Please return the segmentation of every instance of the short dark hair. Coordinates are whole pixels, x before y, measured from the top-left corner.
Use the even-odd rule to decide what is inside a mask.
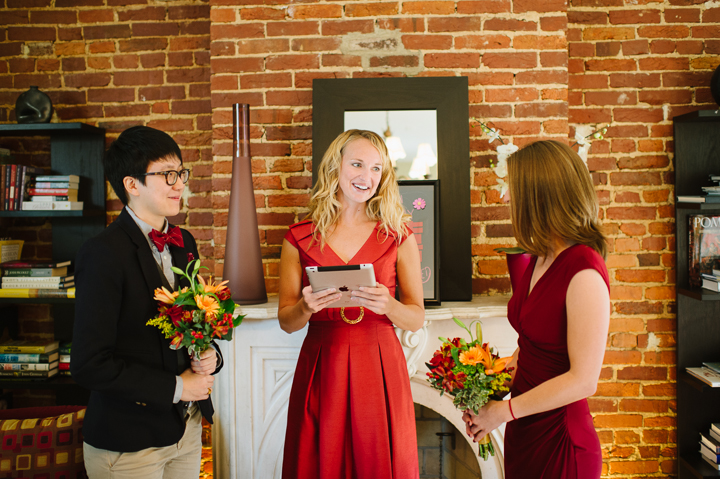
[[[162,131],[146,126],[134,126],[123,131],[117,139],[112,142],[105,153],[103,162],[106,175],[114,191],[124,205],[129,204],[123,181],[128,176],[136,178],[144,185],[146,176],[140,176],[147,172],[150,163],[163,159],[175,156],[182,162],[182,158],[180,148],[170,135]]]

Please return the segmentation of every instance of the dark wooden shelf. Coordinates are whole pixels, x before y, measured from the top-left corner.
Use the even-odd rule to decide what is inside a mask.
[[[74,210],[30,210],[8,211],[0,211],[0,217],[13,217],[17,218],[24,217],[46,217],[51,218],[74,217],[92,217],[105,215],[105,211],[97,208],[90,208],[92,209]]]
[[[679,202],[675,205],[677,209],[681,209],[702,210],[720,210],[720,203],[697,203],[683,202]]]
[[[679,377],[680,381],[689,385],[693,388],[701,392],[711,391],[720,392],[720,388],[713,387],[689,373],[685,371],[681,373]]]
[[[720,471],[712,468],[701,456],[700,452],[693,453],[695,454],[680,457],[681,467],[684,467],[696,477],[700,479],[709,478],[720,478]]]
[[[69,123],[15,124],[0,124],[0,136],[32,136],[69,135],[75,135],[79,134],[104,136],[105,129],[77,122]]]
[[[702,301],[720,301],[720,293],[712,291],[707,289],[701,288],[679,287],[677,289],[677,293],[686,296]]]
[[[64,389],[73,389],[82,388],[70,376],[59,376],[46,380],[36,380],[30,379],[26,380],[12,379],[0,379],[0,389],[49,389],[53,390]]]
[[[46,297],[36,298],[5,297],[1,297],[0,300],[0,305],[7,304],[75,304],[75,298]]]

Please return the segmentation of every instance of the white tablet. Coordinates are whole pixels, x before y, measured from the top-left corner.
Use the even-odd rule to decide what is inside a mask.
[[[348,265],[320,267],[306,267],[305,269],[310,283],[314,292],[334,288],[342,294],[341,298],[328,306],[332,308],[349,307],[359,307],[358,303],[351,300],[351,292],[359,290],[360,286],[369,287],[376,287],[374,269],[372,264],[361,264],[359,265]]]

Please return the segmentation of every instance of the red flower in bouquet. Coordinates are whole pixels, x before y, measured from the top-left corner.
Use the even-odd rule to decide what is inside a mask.
[[[440,349],[436,350],[428,363],[428,380],[433,388],[440,391],[441,396],[446,393],[453,397],[453,404],[461,411],[471,409],[476,415],[480,408],[486,404],[490,396],[499,392],[509,390],[504,384],[511,378],[506,368],[512,357],[501,358],[487,343],[482,344],[482,332],[480,322],[476,322],[477,337],[473,339],[471,330],[456,318],[452,319],[470,334],[470,343],[458,337],[451,340],[440,338],[442,345]],[[487,436],[479,441],[479,453],[486,461],[489,455],[494,455],[494,447]]]
[[[170,348],[175,349],[186,347],[192,356],[198,360],[201,353],[208,349],[213,338],[231,340],[233,331],[242,321],[243,316],[232,317],[236,306],[231,298],[231,294],[226,285],[227,281],[217,284],[205,281],[198,273],[201,268],[199,259],[190,262],[184,272],[178,268],[173,268],[174,272],[186,278],[191,286],[172,292],[163,287],[155,290],[155,298],[158,302],[158,315],[147,322],[148,325],[158,327],[167,339],[171,339]]]

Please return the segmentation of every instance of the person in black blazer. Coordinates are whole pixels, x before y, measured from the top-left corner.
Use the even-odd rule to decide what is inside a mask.
[[[195,479],[199,476],[201,449],[201,415],[212,423],[213,408],[210,395],[215,374],[223,362],[217,348],[206,351],[198,361],[191,361],[186,349],[172,350],[168,339],[155,327],[145,324],[157,314],[157,302],[153,299],[155,289],[165,286],[172,290],[189,285],[172,273],[171,266],[185,270],[188,262],[199,257],[195,240],[189,232],[169,225],[166,218],[178,214],[182,194],[190,172],[182,167],[180,148],[168,134],[148,127],[140,126],[127,129],[109,147],[104,159],[105,172],[118,197],[126,206],[116,220],[101,233],[84,244],[76,257],[76,306],[71,373],[76,382],[91,391],[83,428],[85,464],[90,478],[120,478]],[[147,235],[154,229],[160,238],[158,243]]]

